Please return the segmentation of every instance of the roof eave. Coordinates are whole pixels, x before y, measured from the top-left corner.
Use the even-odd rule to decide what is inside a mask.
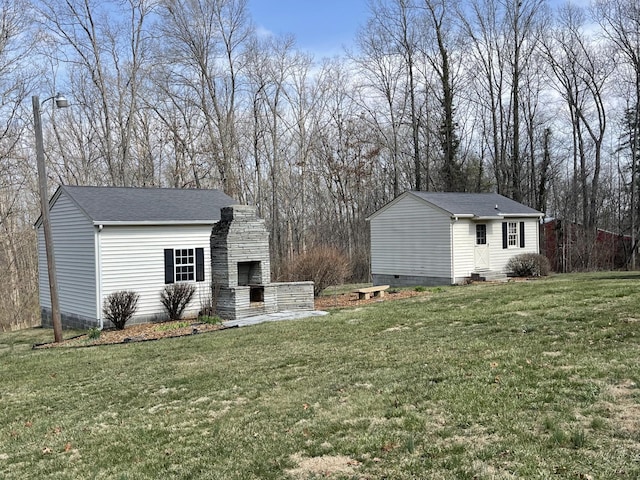
[[[544,214],[540,212],[537,212],[533,213],[505,213],[501,215],[505,218],[514,218],[518,217],[520,218],[524,217],[529,218],[543,218]]]
[[[94,226],[152,226],[177,225],[212,225],[218,222],[220,220],[184,220],[144,221],[104,221],[94,220],[93,223]]]
[[[481,221],[496,220],[500,220],[506,218],[502,215],[491,215],[487,216],[487,215],[482,216],[478,216],[474,215],[472,220]]]
[[[502,213],[495,215],[485,215],[463,214],[452,214],[451,217],[453,219],[471,219],[475,221],[501,220],[507,218],[542,218],[544,215],[540,213],[508,213]]]

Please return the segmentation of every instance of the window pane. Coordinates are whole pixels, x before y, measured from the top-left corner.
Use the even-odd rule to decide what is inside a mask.
[[[175,249],[174,251],[175,277],[176,281],[193,281],[195,278],[195,272],[194,249]]]
[[[476,225],[476,244],[479,245],[485,245],[486,243],[486,225],[484,224],[480,224]]]
[[[518,226],[517,222],[509,222],[508,225],[508,245],[511,246],[517,246],[518,234]]]

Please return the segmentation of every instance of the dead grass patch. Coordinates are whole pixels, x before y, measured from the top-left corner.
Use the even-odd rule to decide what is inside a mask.
[[[327,477],[335,474],[352,475],[356,474],[356,469],[361,463],[345,455],[326,455],[318,457],[304,457],[301,453],[297,453],[290,457],[298,466],[292,469],[286,470],[287,474],[296,478],[304,479],[309,477],[309,475],[318,475]]]
[[[640,405],[632,398],[634,392],[637,388],[636,383],[629,379],[627,379],[617,384],[608,386],[606,390],[606,395],[614,401],[610,402],[603,402],[603,406],[611,415],[611,419],[617,427],[627,438],[634,439],[634,443],[640,448]]]

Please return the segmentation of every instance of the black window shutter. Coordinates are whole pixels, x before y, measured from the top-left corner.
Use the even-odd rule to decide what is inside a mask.
[[[503,249],[507,249],[508,247],[508,236],[507,234],[508,226],[507,222],[503,222],[502,225],[502,237]]]
[[[174,253],[173,249],[164,249],[164,264],[165,280],[165,284],[170,284],[174,283]]]
[[[204,281],[204,275],[205,277],[204,268],[204,248],[196,248],[196,282],[200,282]]]
[[[525,222],[521,221],[523,222],[520,222],[520,248],[524,248],[525,246]]]

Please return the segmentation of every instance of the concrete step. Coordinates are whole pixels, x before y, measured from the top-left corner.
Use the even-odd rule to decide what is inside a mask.
[[[476,272],[471,273],[471,280],[474,281],[500,282],[507,282],[508,278],[505,273],[488,270],[479,270]]]

